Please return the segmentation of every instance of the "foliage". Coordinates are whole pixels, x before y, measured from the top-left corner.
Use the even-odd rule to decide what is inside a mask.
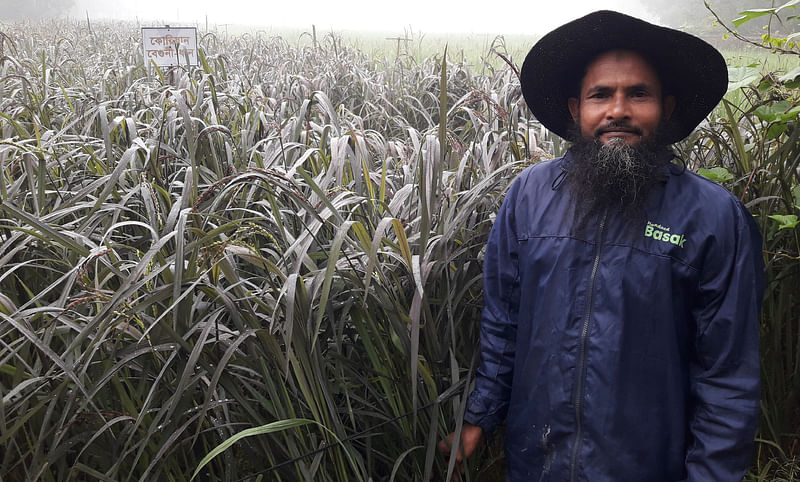
[[[768,8],[745,9],[738,12],[738,16],[731,21],[732,26],[728,25],[708,2],[704,0],[705,6],[712,14],[720,26],[728,32],[725,37],[731,35],[740,40],[754,46],[769,49],[783,54],[796,55],[800,52],[798,41],[800,37],[800,31],[794,31],[795,27],[800,16],[795,10],[800,0],[789,0],[777,7],[773,0]],[[767,18],[767,23],[761,30],[760,39],[756,40],[752,39],[753,31],[739,31],[745,26],[755,19],[763,19]]]
[[[481,252],[504,189],[536,146],[533,123],[524,118],[516,77],[507,69],[479,76],[443,57],[416,63],[406,59],[377,64],[329,34],[316,48],[293,48],[281,39],[248,35],[227,41],[210,34],[202,37],[201,67],[149,73],[140,52],[138,33],[128,24],[94,25],[92,35],[76,23],[11,26],[3,36],[1,113],[0,325],[1,455],[2,480],[186,480],[201,466],[200,480],[238,480],[266,470],[268,478],[283,480],[410,480],[447,466],[435,456],[435,443],[460,415],[472,363],[480,298]],[[235,434],[249,434],[209,460],[202,459]]]
[[[740,12],[748,10],[767,9],[774,7],[777,0],[651,0],[647,2],[641,2],[641,6],[648,11],[662,24],[677,28],[684,29],[710,40],[719,38],[719,28],[713,26],[714,16],[708,12],[704,15],[703,4],[710,5],[718,18],[728,20],[737,18],[741,16]],[[762,26],[757,21],[736,26],[738,33],[749,36],[759,36],[762,32]],[[771,23],[774,32],[783,32],[788,28],[779,22]]]
[[[800,294],[796,287],[800,279],[800,104],[800,68],[784,73],[762,73],[757,65],[739,71],[749,82],[732,82],[728,95],[707,126],[686,142],[693,168],[715,166],[707,172],[712,179],[725,185],[744,201],[759,223],[764,239],[767,285],[762,314],[762,417],[757,458],[751,480],[795,480],[800,471],[800,361]],[[743,11],[737,22],[778,15],[799,2],[791,1],[776,8]],[[779,51],[795,61],[800,55],[799,46],[782,38]],[[763,40],[760,47],[776,50],[775,42]]]

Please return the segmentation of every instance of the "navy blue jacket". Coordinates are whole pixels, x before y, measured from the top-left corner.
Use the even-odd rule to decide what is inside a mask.
[[[743,205],[724,188],[673,164],[665,165],[663,180],[647,200],[646,219],[627,219],[615,212],[590,217],[586,229],[578,229],[573,199],[567,184],[559,181],[566,158],[543,162],[527,168],[513,183],[496,218],[487,247],[484,268],[484,309],[481,322],[481,361],[464,420],[490,432],[505,420],[508,479],[514,481],[740,481],[749,466],[759,411],[760,387],[758,340],[758,320],[763,292],[763,264],[760,232]]]

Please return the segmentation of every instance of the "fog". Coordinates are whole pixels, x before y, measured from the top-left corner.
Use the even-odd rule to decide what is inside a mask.
[[[144,0],[136,1],[74,0],[71,15],[84,17],[89,12],[90,17],[137,19],[142,22],[154,22],[204,26],[207,17],[209,24],[237,24],[264,27],[296,27],[307,28],[314,24],[319,29],[401,31],[408,28],[424,32],[541,34],[569,20],[598,9],[613,9],[656,21],[658,17],[644,6],[653,2],[624,0],[568,0],[546,3],[529,0],[508,0],[500,2],[469,0],[414,0],[392,1],[342,0],[337,2],[317,0],[266,2],[234,0],[223,1],[199,0]]]
[[[445,33],[542,34],[567,21],[599,9],[613,9],[658,23],[674,27],[705,28],[712,22],[702,0],[556,0],[547,2],[532,0],[412,0],[390,1],[345,0],[263,1],[228,0],[224,1],[200,0],[119,0],[111,3],[106,0],[0,0],[0,20],[31,20],[61,16],[70,16],[75,18],[135,20],[146,26],[159,24],[208,26],[235,25],[260,28],[308,28],[314,24],[319,31],[405,31]],[[749,8],[770,7],[773,0],[725,0],[714,5],[722,17],[729,20],[739,11]]]

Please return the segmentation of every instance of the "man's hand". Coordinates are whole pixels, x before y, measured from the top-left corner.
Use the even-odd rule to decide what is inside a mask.
[[[463,423],[460,440],[460,448],[456,455],[456,466],[453,476],[462,473],[463,461],[470,457],[481,442],[483,434],[481,427],[465,423]],[[439,451],[446,457],[450,456],[455,433],[450,433],[447,438],[439,442]]]

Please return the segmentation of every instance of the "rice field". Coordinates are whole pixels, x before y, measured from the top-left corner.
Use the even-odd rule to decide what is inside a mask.
[[[565,145],[543,129],[527,112],[513,66],[523,59],[496,38],[478,58],[492,59],[476,67],[474,57],[458,53],[370,55],[331,32],[307,44],[256,33],[228,36],[199,32],[200,65],[159,71],[144,61],[139,30],[131,23],[51,22],[0,26],[0,429],[0,479],[5,480],[427,480],[430,473],[445,481],[454,464],[437,454],[436,443],[460,421],[476,356],[483,247],[506,188],[518,172],[531,163],[563,153]],[[764,324],[766,355],[777,360],[764,368],[782,388],[766,388],[762,451],[753,474],[773,474],[799,453],[794,404],[800,355],[797,321],[786,322],[800,303],[790,285],[798,278],[797,228],[779,229],[768,216],[787,208],[773,200],[786,196],[774,177],[761,172],[749,181],[738,174],[728,186],[758,200],[762,224],[777,246],[764,254],[773,270],[773,304]],[[713,167],[716,158],[732,173],[755,172],[741,157],[793,159],[800,130],[786,131],[765,145],[743,148],[759,131],[740,130],[747,109],[717,112],[710,126],[680,147],[691,168]],[[495,440],[468,467],[467,480],[502,480],[502,451]],[[799,184],[795,161],[779,171],[790,189]],[[723,151],[737,132],[743,138],[741,151]]]

